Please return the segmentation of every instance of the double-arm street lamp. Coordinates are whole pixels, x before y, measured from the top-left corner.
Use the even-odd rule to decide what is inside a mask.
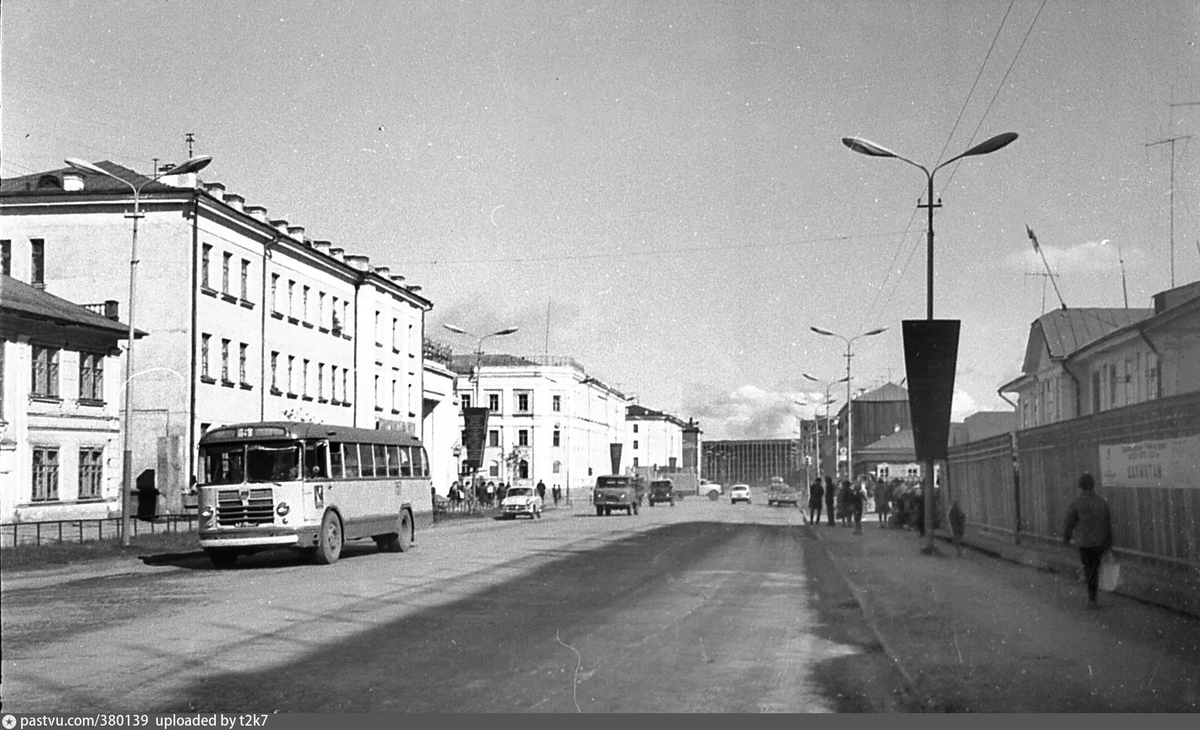
[[[1015,132],[1006,132],[992,137],[937,165],[931,170],[880,145],[860,137],[847,137],[842,139],[843,144],[855,152],[874,157],[888,157],[898,159],[922,170],[927,176],[927,199],[925,204],[918,203],[918,207],[924,207],[928,209],[927,245],[927,321],[932,323],[934,317],[933,294],[934,262],[934,239],[933,212],[935,207],[940,207],[940,202],[935,203],[933,178],[937,170],[965,157],[986,155],[1005,147],[1018,138]],[[926,463],[926,485],[924,497],[924,510],[926,530],[926,553],[935,552],[933,535],[934,499],[935,484],[933,475],[934,461],[930,458]],[[933,324],[928,329],[933,333]],[[957,328],[953,333],[957,339]],[[910,378],[910,387],[914,384]]]
[[[518,331],[518,327],[509,327],[481,336],[469,332],[452,324],[443,324],[444,328],[455,333],[477,338],[476,359],[474,374],[475,385],[473,406],[480,407],[480,376],[484,341],[492,337],[511,335]]]
[[[834,386],[840,384],[849,380],[848,376],[834,381],[824,381],[804,372],[803,377],[808,380],[825,385],[825,396],[823,402],[825,410],[825,429],[827,433],[829,429],[829,406],[836,400],[831,396],[831,392]],[[819,423],[819,418],[814,412],[814,417],[817,421],[816,438],[816,444],[818,475],[819,477],[822,470],[822,455],[820,443],[821,431]],[[798,405],[806,405],[796,401],[794,402]]]
[[[140,211],[140,196],[143,188],[162,177],[194,173],[206,167],[212,159],[209,155],[192,158],[163,172],[156,171],[154,176],[135,184],[96,165],[79,159],[68,158],[64,161],[74,169],[84,173],[108,177],[127,185],[133,193],[133,212],[125,216],[132,219],[132,236],[129,281],[128,312],[128,341],[126,355],[126,374],[124,388],[124,415],[122,493],[121,541],[124,546],[130,545],[130,503],[133,484],[131,442],[135,334],[136,271],[138,262],[138,222],[143,215]]]
[[[809,328],[814,332],[821,335],[834,337],[846,343],[846,374],[845,378],[847,393],[847,473],[846,478],[852,481],[854,477],[853,471],[852,450],[853,431],[852,426],[853,421],[852,417],[853,407],[851,396],[851,370],[852,344],[857,340],[865,337],[874,336],[885,332],[887,328],[876,328],[847,339],[847,338],[831,331],[814,326]]]

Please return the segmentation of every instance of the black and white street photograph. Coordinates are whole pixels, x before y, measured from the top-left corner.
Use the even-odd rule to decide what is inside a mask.
[[[4,730],[54,726],[143,728],[289,726],[342,715],[384,728],[395,714],[1192,714],[1200,709],[1200,6],[1191,0],[811,0],[428,0],[5,1],[0,11],[0,708]]]

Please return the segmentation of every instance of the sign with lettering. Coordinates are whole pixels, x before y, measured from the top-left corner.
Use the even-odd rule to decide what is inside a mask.
[[[1100,482],[1103,487],[1124,487],[1137,488],[1144,487],[1200,489],[1200,435],[1186,437],[1161,439],[1125,444],[1100,444],[1099,451],[1101,472]]]

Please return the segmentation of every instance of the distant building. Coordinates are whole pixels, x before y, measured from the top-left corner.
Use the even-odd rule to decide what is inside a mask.
[[[684,445],[684,430],[687,424],[677,417],[636,404],[626,407],[626,420],[625,451],[629,456],[633,468],[645,467],[655,471],[681,471]]]
[[[1183,393],[1200,391],[1200,281],[1154,295],[1152,309],[1067,309],[1046,313],[1033,322],[1028,340],[1022,375],[1000,387],[999,392],[1017,395],[1018,428],[1026,429]]]
[[[587,373],[583,366],[571,357],[552,356],[482,355],[477,385],[472,375],[476,367],[477,355],[455,355],[450,367],[457,375],[456,393],[460,407],[471,407],[478,391],[479,406],[490,409],[481,472],[483,478],[516,484],[535,484],[541,479],[549,490],[557,483],[565,494],[588,494],[597,476],[611,472],[610,444],[625,444],[627,396]],[[622,453],[622,468],[633,464],[628,454]],[[463,449],[461,473],[470,477],[465,465],[466,453]],[[459,444],[465,446],[465,436]]]
[[[181,511],[196,468],[196,446],[204,430],[226,422],[290,419],[403,430],[424,437],[434,463],[451,461],[451,443],[439,443],[426,423],[448,392],[426,391],[423,358],[424,319],[432,304],[402,277],[326,241],[309,239],[304,228],[275,217],[214,181],[199,186],[194,174],[152,179],[109,161],[97,165],[119,179],[63,169],[0,181],[4,262],[14,277],[75,302],[117,301],[128,314],[131,190],[122,179],[142,189],[135,325],[152,336],[153,345],[135,350],[133,456],[135,476],[153,471],[169,512]]]
[[[978,411],[965,418],[962,423],[951,423],[951,428],[949,445],[952,446],[986,439],[1004,433],[1010,433],[1016,430],[1016,411]]]
[[[730,484],[743,483],[754,485],[767,485],[773,476],[781,477],[798,486],[803,473],[798,442],[792,439],[749,439],[745,440],[723,440],[705,441],[702,445],[702,476],[707,480],[723,484],[727,490]]]
[[[862,474],[865,470],[860,458],[862,449],[873,444],[882,438],[912,427],[908,391],[899,385],[889,382],[873,390],[854,396],[851,405],[853,409],[852,455],[855,463],[849,473],[846,468],[846,448],[847,406],[843,405],[836,415],[836,431],[838,447],[838,471],[845,478],[846,473]]]
[[[99,519],[120,514],[123,461],[119,400],[123,376],[119,364],[119,342],[128,337],[128,325],[116,320],[116,302],[83,307],[4,275],[0,275],[0,523],[54,520]]]

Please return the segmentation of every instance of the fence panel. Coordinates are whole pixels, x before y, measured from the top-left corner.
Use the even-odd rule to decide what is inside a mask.
[[[969,524],[991,530],[1012,534],[1016,529],[1017,520],[1013,442],[1011,434],[1003,434],[991,438],[953,447],[947,456],[948,484],[951,497],[959,500]]]
[[[1115,547],[1130,555],[1170,564],[1200,567],[1200,489],[1195,485],[1156,487],[1120,487],[1104,484],[1100,466],[1100,446],[1193,436],[1200,433],[1200,393],[1191,393],[1095,414],[1069,421],[1021,431],[1016,435],[1021,484],[1022,532],[1044,541],[1060,541],[1066,509],[1075,495],[1078,476],[1086,470],[1096,476],[1101,494],[1109,501],[1113,516]]]

